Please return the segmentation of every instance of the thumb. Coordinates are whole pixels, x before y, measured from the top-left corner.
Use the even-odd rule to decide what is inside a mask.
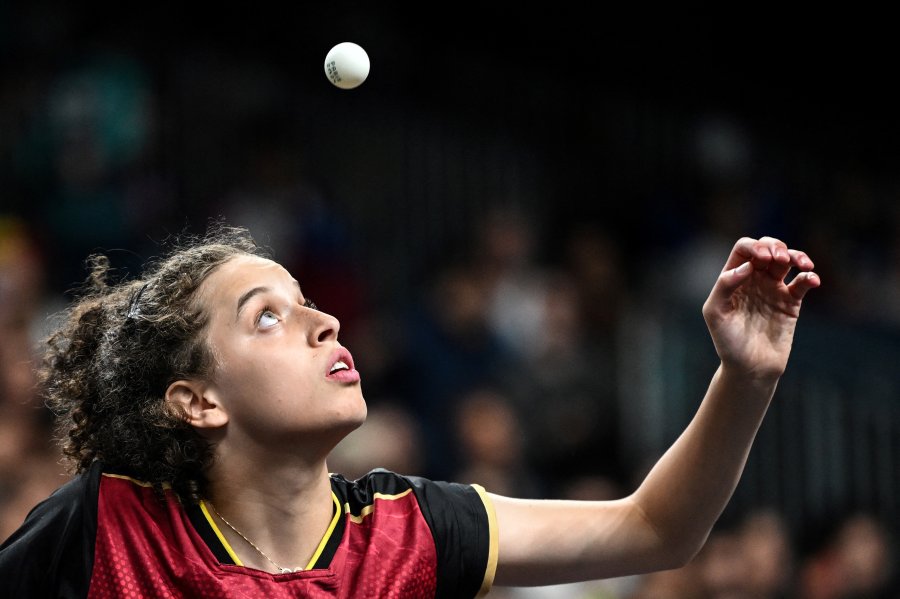
[[[732,310],[732,294],[739,288],[741,284],[748,280],[754,270],[750,260],[733,268],[722,271],[714,285],[707,300],[704,304],[703,311],[706,318],[715,320]]]
[[[751,262],[747,261],[732,269],[723,270],[715,284],[713,290],[713,294],[722,297],[730,296],[735,290],[749,278],[753,271],[753,267]]]

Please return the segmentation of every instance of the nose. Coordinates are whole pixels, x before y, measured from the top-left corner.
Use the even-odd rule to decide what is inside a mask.
[[[320,345],[327,342],[336,340],[340,327],[339,321],[334,317],[328,314],[315,309],[305,308],[310,320],[310,325],[308,331],[308,340],[311,346]]]

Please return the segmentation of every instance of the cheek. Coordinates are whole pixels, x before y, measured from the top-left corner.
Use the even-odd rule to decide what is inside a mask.
[[[225,405],[232,410],[248,403],[252,403],[258,396],[268,394],[264,384],[268,377],[250,360],[224,355],[219,358],[217,366],[212,374],[212,378]]]
[[[307,401],[307,396],[314,387],[312,380],[313,372],[294,361],[287,362],[255,357],[245,357],[226,362],[214,377],[223,394],[232,400],[244,405],[264,405],[277,410],[283,407],[295,407]]]

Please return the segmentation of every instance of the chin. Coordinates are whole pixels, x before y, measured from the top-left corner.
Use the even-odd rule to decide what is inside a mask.
[[[367,417],[367,406],[363,400],[361,407],[357,416],[352,425],[352,430],[354,430],[362,425],[366,421]]]
[[[367,406],[357,385],[354,393],[343,394],[332,400],[329,411],[315,424],[303,433],[307,435],[314,434],[316,429],[336,443],[361,426],[367,418]]]
[[[351,432],[362,425],[365,421],[367,417],[367,404],[360,393],[357,401],[353,405],[347,406],[346,412],[343,413],[336,419],[347,427],[347,433]]]
[[[358,421],[355,427],[357,427],[363,424],[367,417],[367,404],[363,395],[361,388],[357,385],[358,393],[357,415]]]

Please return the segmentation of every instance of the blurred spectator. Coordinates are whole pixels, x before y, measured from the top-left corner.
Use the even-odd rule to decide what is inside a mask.
[[[453,416],[458,399],[474,389],[496,385],[516,364],[507,347],[490,328],[485,318],[489,297],[476,270],[465,259],[443,265],[430,281],[422,302],[411,306],[405,315],[404,329],[405,347],[400,360],[405,366],[405,392],[409,406],[422,425],[425,439],[426,473],[429,477],[446,480],[459,466],[458,448],[453,445]]]
[[[622,245],[605,226],[594,223],[575,223],[566,236],[562,268],[569,276],[578,296],[577,303],[581,317],[581,336],[600,347],[611,355],[615,350],[615,340],[623,310],[628,304],[634,283],[626,271],[622,254]]]
[[[622,297],[617,258],[596,230],[585,228],[574,234],[564,266],[572,272],[544,263],[538,236],[539,225],[525,211],[512,206],[494,206],[475,230],[477,258],[474,267],[482,278],[487,300],[487,326],[509,350],[517,366],[504,373],[504,388],[509,390],[523,428],[529,458],[547,485],[562,484],[568,476],[597,471],[607,475],[620,476],[619,470],[613,333],[617,323],[618,300]]]
[[[454,440],[461,457],[460,465],[450,479],[465,483],[478,483],[490,492],[513,497],[539,497],[543,491],[535,472],[530,468],[523,451],[524,441],[519,417],[508,397],[493,388],[481,387],[469,391],[455,402],[454,427]]]
[[[840,521],[834,534],[804,562],[799,579],[799,598],[804,599],[894,599],[900,595],[900,587],[897,580],[898,556],[891,532],[880,519],[866,512],[858,512],[849,515]]]
[[[783,516],[774,509],[758,508],[747,513],[740,525],[738,532],[742,548],[743,560],[746,565],[747,596],[753,599],[788,599],[792,595],[795,573],[795,560],[793,544]]]
[[[740,536],[735,531],[725,528],[720,528],[713,531],[702,550],[695,559],[699,568],[702,583],[710,599],[750,599],[751,595],[748,586],[748,581],[750,564],[745,558]]]
[[[34,395],[35,323],[46,285],[44,257],[33,234],[22,219],[0,217],[0,341],[0,402],[4,411],[14,417],[17,413],[28,419],[35,415]]]
[[[643,577],[635,595],[629,599],[684,597],[711,599],[786,599],[793,596],[793,547],[781,515],[773,510],[758,508],[747,513],[737,525],[719,524],[696,557],[687,566],[664,573],[655,573]],[[670,589],[665,589],[665,585],[671,585]]]
[[[42,302],[45,283],[44,257],[39,250],[31,232],[21,220],[3,217],[0,221],[0,539],[4,539],[20,524],[31,507],[64,482],[63,469],[59,462],[61,456],[51,440],[51,415],[38,401],[35,385],[37,318]]]
[[[568,478],[585,474],[601,474],[620,481],[624,478],[619,452],[620,438],[616,380],[616,357],[613,344],[601,345],[596,337],[591,337],[584,328],[582,300],[573,281],[561,272],[546,280],[548,284],[543,300],[542,332],[531,343],[528,353],[521,357],[522,366],[509,374],[506,385],[515,401],[529,439],[529,458],[549,485],[554,487],[565,483]]]
[[[498,206],[488,210],[483,219],[473,232],[476,238],[476,261],[474,265],[484,280],[484,289],[487,295],[487,323],[494,333],[519,357],[527,358],[545,333],[546,299],[548,288],[545,269],[537,263],[539,249],[536,238],[536,225],[527,214],[514,206]]]

